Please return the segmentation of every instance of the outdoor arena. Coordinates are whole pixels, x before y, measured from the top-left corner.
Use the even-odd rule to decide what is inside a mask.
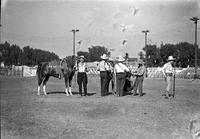
[[[100,79],[98,73],[91,74],[96,71],[90,70],[88,77],[88,90],[89,96],[81,97],[78,93],[78,89],[75,78],[73,79],[72,88],[74,96],[67,97],[64,91],[64,80],[61,80],[51,77],[46,87],[48,95],[44,96],[44,95],[37,96],[37,78],[34,76],[14,76],[8,75],[0,77],[1,107],[1,138],[8,139],[78,139],[192,139],[192,136],[199,130],[200,110],[200,80],[183,79],[192,76],[192,73],[188,74],[191,70],[176,72],[181,74],[177,74],[176,85],[176,93],[175,98],[165,99],[161,96],[161,92],[164,90],[165,82],[161,75],[158,77],[154,77],[155,73],[148,71],[149,77],[144,80],[144,91],[145,95],[143,97],[135,96],[129,94],[123,97],[117,97],[110,95],[103,97],[100,96]]]

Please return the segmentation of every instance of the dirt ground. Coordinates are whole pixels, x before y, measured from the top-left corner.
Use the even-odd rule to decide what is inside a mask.
[[[37,81],[36,77],[26,78],[8,77],[10,78],[0,77],[1,107],[1,138],[6,139],[73,139],[190,139],[191,137],[189,129],[190,121],[200,114],[200,81],[183,80],[179,79],[176,83],[176,94],[175,98],[166,100],[160,95],[164,87],[164,79],[159,79],[147,78],[144,82],[144,91],[145,95],[142,97],[129,95],[122,97],[117,97],[110,95],[103,97],[100,96],[100,86],[99,77],[93,76],[89,76],[89,81],[88,88],[89,96],[82,97],[77,94],[77,85],[73,83],[74,96],[67,97],[64,93],[64,80],[59,80],[51,77],[46,88],[47,88],[48,96],[43,95],[37,96]]]

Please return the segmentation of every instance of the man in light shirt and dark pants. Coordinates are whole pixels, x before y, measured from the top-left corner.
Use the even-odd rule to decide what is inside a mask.
[[[126,76],[126,72],[129,72],[129,68],[123,63],[125,60],[122,56],[120,56],[117,58],[117,62],[114,67],[114,68],[116,75],[116,94],[119,96],[124,96],[125,94],[124,88],[125,84]]]
[[[78,57],[80,58],[80,62],[78,63],[77,68],[78,73],[77,76],[77,82],[79,86],[79,94],[82,96],[86,96],[87,94],[87,85],[88,81],[86,71],[87,73],[87,67],[85,61],[84,63],[85,57],[83,56]],[[84,89],[84,94],[82,94],[82,84]]]
[[[109,95],[108,94],[109,84],[109,80],[110,76],[109,78],[110,67],[108,63],[108,56],[107,58],[106,54],[103,54],[101,57],[102,60],[100,62],[97,67],[97,71],[100,71],[101,89],[101,96]]]

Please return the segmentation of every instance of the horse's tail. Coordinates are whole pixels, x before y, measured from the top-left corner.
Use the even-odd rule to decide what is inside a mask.
[[[37,72],[36,72],[38,76],[39,76],[39,75],[41,71],[42,63],[38,63]]]
[[[48,63],[40,63],[38,64],[37,73],[38,77],[42,77],[45,76],[46,73],[47,75],[48,71]]]

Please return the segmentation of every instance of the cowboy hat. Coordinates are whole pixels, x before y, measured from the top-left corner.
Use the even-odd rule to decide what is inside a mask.
[[[172,57],[174,56],[169,56],[167,60],[168,61],[174,61],[176,59]]]
[[[107,59],[109,58],[105,55],[107,54],[103,54],[101,57],[101,59]]]
[[[144,64],[144,61],[143,60],[139,59],[137,63],[140,64]]]
[[[118,56],[116,60],[120,62],[126,61],[125,60],[122,56]]]
[[[86,58],[82,55],[80,56],[79,57],[80,60],[81,58],[84,59]]]

